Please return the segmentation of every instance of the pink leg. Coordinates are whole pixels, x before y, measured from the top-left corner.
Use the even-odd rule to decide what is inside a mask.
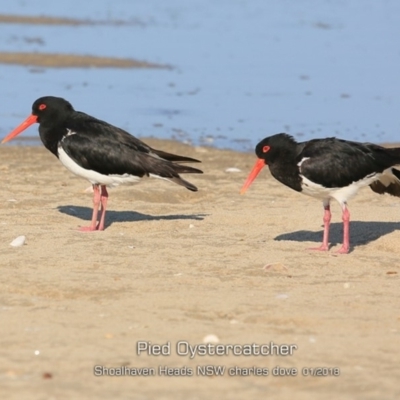
[[[344,254],[348,253],[350,248],[349,237],[349,228],[350,214],[347,208],[347,204],[344,204],[342,210],[343,230],[343,242],[342,246],[338,251],[338,253],[343,254]]]
[[[105,185],[101,185],[101,195],[100,199],[101,203],[101,214],[100,221],[97,227],[98,230],[104,230],[105,218],[107,204],[108,198],[108,193]]]
[[[100,202],[100,191],[98,185],[93,185],[94,194],[93,197],[93,211],[92,216],[91,225],[87,227],[83,227],[79,228],[80,231],[84,231],[84,232],[88,231],[92,231],[96,230],[97,220],[98,210]]]
[[[329,249],[329,230],[331,218],[330,205],[328,204],[324,206],[324,215],[323,219],[324,225],[323,242],[320,247],[315,248],[311,248],[308,250],[324,251],[328,251]]]

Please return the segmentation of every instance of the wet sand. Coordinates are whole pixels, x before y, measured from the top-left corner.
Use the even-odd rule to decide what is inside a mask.
[[[0,52],[0,64],[8,64],[49,68],[135,68],[156,68],[169,69],[172,67],[139,60],[124,58],[102,57],[87,55],[65,54],[42,53],[16,52]]]
[[[7,64],[51,68],[154,68],[171,69],[171,66],[140,60],[129,58],[119,58],[89,55],[67,54],[58,54],[42,52],[4,52],[0,51],[0,64]],[[137,19],[133,20],[84,20],[58,17],[44,16],[29,16],[0,14],[0,24],[16,24],[39,25],[64,26],[69,26],[73,28],[77,26],[86,25],[90,26],[97,25],[135,25],[146,26],[143,22]],[[28,43],[44,44],[45,38],[39,37],[24,37],[23,40]],[[17,38],[12,38],[8,40],[14,40]]]
[[[13,24],[40,25],[69,26],[75,27],[76,26],[109,25],[113,25],[117,26],[126,25],[136,25],[145,26],[146,24],[139,19],[128,20],[112,19],[105,20],[87,19],[82,19],[59,17],[54,17],[46,15],[39,15],[35,16],[25,15],[20,15],[0,14],[0,23],[7,24]]]
[[[232,399],[395,399],[399,398],[399,264],[400,246],[399,199],[375,194],[367,188],[350,202],[352,252],[346,256],[333,253],[340,247],[342,227],[339,205],[333,203],[332,248],[328,253],[315,253],[305,249],[319,243],[322,237],[322,206],[319,202],[288,189],[273,179],[266,168],[243,197],[238,192],[255,160],[255,155],[207,148],[196,148],[170,141],[147,140],[153,147],[201,159],[205,175],[185,175],[200,191],[193,193],[171,183],[150,179],[135,186],[110,189],[107,229],[103,232],[81,233],[76,227],[88,224],[91,216],[91,193],[85,191],[89,184],[69,173],[54,156],[41,147],[0,146],[0,169],[2,188],[0,197],[1,233],[0,329],[2,340],[0,355],[0,391],[2,399],[86,398],[189,399],[219,398]],[[189,356],[177,355],[176,342],[186,341],[193,346],[203,343],[206,335],[217,335],[220,344],[293,344],[297,347],[292,356]],[[156,376],[94,377],[94,365],[110,368],[155,368]],[[137,341],[150,341],[154,344],[171,344],[171,355],[161,356],[137,355]],[[268,369],[269,376],[230,376],[233,367]],[[224,376],[199,376],[197,366],[212,365],[227,367]],[[193,376],[160,376],[158,367],[193,369]],[[339,367],[341,376],[302,376],[303,367],[327,367],[321,373],[332,374]],[[272,372],[275,366],[298,370],[298,376],[274,377]],[[15,248],[9,243],[19,235],[26,235],[26,245]],[[230,167],[238,168],[241,172],[225,172]]]

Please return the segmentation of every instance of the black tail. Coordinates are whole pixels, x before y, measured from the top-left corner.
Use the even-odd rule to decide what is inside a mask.
[[[177,164],[173,164],[174,171],[179,174],[184,173],[204,173],[201,170],[194,168]],[[193,191],[197,191],[198,190],[196,186],[195,186],[189,182],[183,179],[180,176],[176,176],[178,177],[169,178],[171,181],[182,186],[183,186],[189,190]]]
[[[173,164],[174,171],[179,174],[184,173],[197,173],[202,174],[203,172],[204,171],[195,168],[178,164]]]
[[[172,162],[202,162],[198,160],[188,157],[181,156],[173,154],[158,150],[153,149],[151,150],[161,158]]]
[[[180,177],[179,174],[188,173],[193,173],[202,174],[203,171],[189,166],[178,164],[180,162],[201,162],[198,160],[172,154],[157,150],[152,149],[152,151],[157,157],[153,156],[146,160],[148,169],[147,174],[153,174],[185,187],[189,190],[194,191],[198,191],[197,187]]]
[[[170,181],[182,186],[183,186],[189,190],[194,191],[198,191],[197,187],[185,180],[180,177],[172,177],[174,178],[169,178]]]

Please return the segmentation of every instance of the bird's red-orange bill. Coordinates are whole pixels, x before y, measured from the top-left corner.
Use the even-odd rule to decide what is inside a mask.
[[[249,175],[242,188],[240,192],[240,194],[244,194],[247,189],[257,176],[265,165],[266,165],[264,160],[262,159],[258,159]]]
[[[18,126],[10,133],[3,139],[1,143],[5,143],[9,141],[18,135],[26,129],[33,124],[37,122],[37,116],[35,115],[30,115]]]

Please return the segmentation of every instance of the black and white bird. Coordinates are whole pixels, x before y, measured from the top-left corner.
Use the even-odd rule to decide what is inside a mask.
[[[4,139],[2,143],[9,141],[34,123],[39,123],[39,133],[44,146],[56,156],[66,168],[73,173],[90,181],[94,189],[92,222],[90,226],[81,228],[82,231],[104,230],[105,224],[105,218],[108,196],[107,187],[112,187],[122,184],[133,184],[139,182],[142,178],[151,176],[165,179],[180,185],[192,191],[197,191],[197,187],[178,176],[182,173],[202,173],[201,170],[178,164],[186,162],[201,162],[195,159],[167,153],[153,148],[121,129],[79,111],[75,111],[71,104],[62,98],[50,96],[38,98],[33,104],[31,115],[8,135]],[[101,215],[97,223],[99,206],[101,206]]]
[[[293,137],[283,132],[263,139],[257,146],[255,150],[258,160],[240,192],[244,193],[264,166],[268,165],[272,176],[285,185],[297,191],[322,200],[324,208],[324,231],[322,245],[314,250],[320,250],[325,251],[329,249],[329,227],[331,218],[330,205],[331,198],[337,200],[342,208],[343,232],[343,244],[338,253],[348,253],[350,248],[349,231],[350,214],[346,203],[361,187],[368,186],[375,192],[381,194],[387,193],[394,196],[400,197],[400,171],[392,167],[400,164],[400,148],[386,148],[370,143],[360,143],[332,138],[318,139],[297,143]]]

